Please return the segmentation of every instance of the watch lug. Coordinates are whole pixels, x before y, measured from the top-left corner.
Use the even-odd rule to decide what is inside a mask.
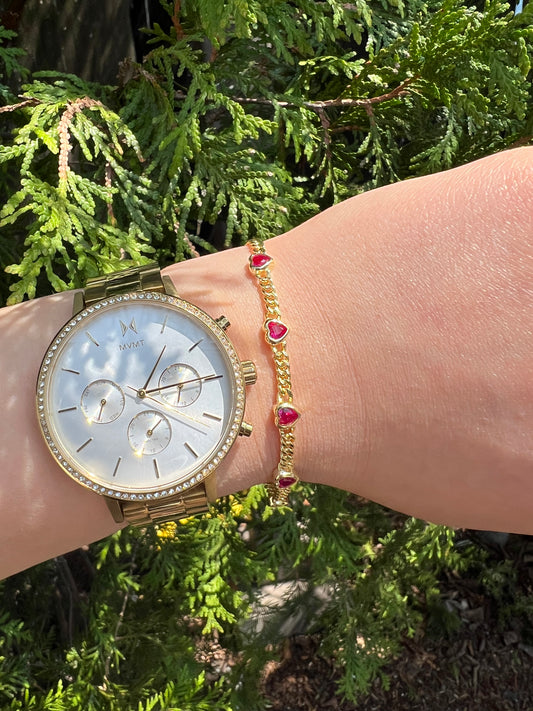
[[[124,514],[122,507],[121,502],[116,499],[108,497],[104,497],[106,503],[116,523],[123,523],[125,519]]]
[[[82,311],[85,305],[84,294],[83,290],[79,290],[74,292],[73,306],[73,310],[72,314],[73,316],[77,315],[81,311]]]
[[[162,275],[161,277],[163,284],[164,290],[166,294],[176,297],[179,297],[179,294],[171,278],[167,275]]]
[[[217,498],[216,470],[204,480],[206,494],[209,502],[214,502]]]
[[[216,319],[215,320],[215,321],[221,329],[225,331],[230,325],[230,323],[226,316],[222,315]]]

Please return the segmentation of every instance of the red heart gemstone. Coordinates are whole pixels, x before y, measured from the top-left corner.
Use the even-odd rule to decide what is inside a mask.
[[[289,427],[293,426],[300,417],[299,412],[295,408],[288,405],[280,405],[276,410],[276,416],[277,422],[280,427]]]
[[[262,253],[259,253],[251,255],[250,260],[250,265],[252,268],[257,270],[266,268],[273,260],[269,255]]]
[[[284,476],[280,476],[277,481],[279,487],[283,489],[288,488],[294,485],[297,481],[295,477],[288,475]]]
[[[288,332],[288,328],[285,324],[278,320],[274,319],[269,319],[271,320],[266,321],[265,325],[267,332],[267,336],[268,340],[272,343],[279,343],[284,339]]]

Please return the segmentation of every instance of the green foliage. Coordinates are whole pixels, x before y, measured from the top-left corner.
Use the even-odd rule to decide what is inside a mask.
[[[490,0],[482,11],[453,0],[382,3],[298,2],[235,0],[223,3],[187,2],[162,2],[169,14],[168,27],[155,26],[150,34],[153,47],[142,63],[124,62],[118,87],[98,86],[69,75],[36,73],[23,87],[23,99],[6,110],[1,155],[0,259],[10,275],[11,303],[46,292],[80,285],[90,276],[155,257],[162,263],[181,259],[198,249],[210,250],[282,232],[334,202],[371,187],[447,168],[528,139],[531,132],[531,83],[532,9],[514,17],[503,0]],[[4,48],[0,53],[4,74],[15,72],[18,50]]]
[[[16,37],[16,33],[1,26],[0,27],[0,100],[6,103],[14,98],[11,89],[7,83],[17,75],[21,77],[26,75],[26,71],[22,66],[19,61],[25,53],[20,48],[4,45]]]
[[[263,708],[257,683],[266,661],[274,655],[290,620],[296,618],[321,639],[319,653],[335,660],[340,672],[339,693],[353,700],[366,689],[385,664],[400,648],[402,639],[419,633],[427,612],[434,613],[440,593],[439,580],[443,572],[457,576],[475,570],[481,583],[497,602],[505,596],[505,616],[530,620],[531,604],[525,595],[512,596],[512,568],[504,563],[494,567],[475,545],[460,549],[451,530],[403,517],[333,489],[306,485],[294,500],[294,510],[275,511],[267,507],[259,487],[242,496],[223,499],[217,509],[204,517],[144,530],[125,530],[83,551],[61,557],[4,581],[1,590],[3,614],[0,641],[0,709],[109,710],[225,709],[237,711]],[[264,582],[287,582],[296,585],[282,606],[266,610],[260,598]],[[433,634],[454,633],[458,620],[444,619],[440,610],[440,628],[433,619]],[[324,599],[316,598],[318,588],[330,591]]]
[[[163,263],[282,232],[336,201],[378,185],[447,168],[530,139],[533,121],[531,75],[533,8],[515,17],[504,2],[492,0],[481,9],[452,0],[395,0],[390,2],[285,0],[161,1],[170,16],[166,25],[152,28],[151,50],[141,63],[124,62],[117,87],[104,86],[48,71],[24,77],[16,48],[0,46],[0,167],[0,265],[7,270],[0,295],[11,302],[81,284],[90,276],[154,258]],[[531,618],[527,597],[513,597],[513,570],[504,564],[492,569],[475,548],[456,549],[452,531],[395,515],[339,491],[308,486],[299,491],[294,511],[271,511],[258,489],[224,500],[212,515],[153,530],[129,531],[6,580],[2,587],[0,650],[0,709],[145,711],[262,708],[257,683],[266,660],[277,652],[283,624],[297,613],[321,639],[321,652],[335,658],[340,672],[340,693],[355,700],[407,638],[427,623],[440,633],[452,634],[457,622],[440,605],[440,575],[459,574],[472,565],[493,597],[509,614]],[[279,608],[271,610],[260,633],[250,613],[267,582],[299,582],[292,596]],[[330,592],[320,605],[314,592],[320,587]],[[7,86],[18,78],[25,83],[13,92]],[[1,29],[0,41],[12,39]]]
[[[12,709],[136,709],[249,709],[258,706],[257,677],[269,654],[267,646],[280,642],[280,624],[296,611],[307,611],[309,628],[322,631],[322,652],[333,656],[344,673],[340,691],[350,697],[365,689],[386,658],[397,649],[402,635],[413,634],[422,619],[419,597],[437,589],[438,574],[443,568],[459,570],[472,558],[455,552],[451,531],[412,520],[395,520],[378,506],[364,506],[341,492],[309,486],[293,511],[274,511],[266,507],[260,490],[251,490],[244,498],[228,497],[211,515],[144,531],[126,530],[92,547],[89,553],[77,552],[4,581],[2,593],[4,611],[0,668],[0,693]],[[290,580],[306,581],[306,591],[271,616],[260,635],[251,636],[244,622],[263,582],[280,579],[280,574]],[[331,585],[332,595],[323,609],[313,605],[313,587]],[[223,648],[232,673],[221,673],[215,652]]]
[[[43,269],[51,286],[56,291],[82,284],[79,280],[97,275],[99,266],[105,261],[108,269],[118,269],[125,252],[137,263],[146,249],[144,243],[155,237],[153,223],[155,215],[152,203],[157,194],[155,188],[145,176],[124,163],[123,156],[132,153],[139,163],[140,149],[136,137],[113,111],[99,100],[106,90],[93,88],[75,77],[56,79],[51,86],[43,81],[45,73],[25,87],[26,105],[22,110],[28,112],[29,120],[16,130],[12,144],[0,148],[0,162],[14,162],[20,177],[20,188],[13,192],[0,211],[0,228],[26,220],[26,250],[19,264],[9,266],[5,271],[20,277],[13,289],[12,301],[35,296],[37,278]],[[72,167],[72,138],[77,142],[77,170]],[[84,171],[84,161],[100,168],[102,172]],[[117,224],[114,211],[124,215],[124,228]]]

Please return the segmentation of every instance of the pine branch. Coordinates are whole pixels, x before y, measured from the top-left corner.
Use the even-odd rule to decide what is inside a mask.
[[[399,85],[390,91],[379,96],[359,99],[347,98],[338,98],[319,101],[313,101],[303,100],[299,102],[287,100],[278,100],[266,98],[235,96],[231,96],[230,100],[238,104],[247,105],[262,105],[269,106],[273,108],[277,106],[284,108],[298,108],[303,107],[317,112],[318,113],[329,108],[365,108],[398,98],[404,96],[409,93],[407,87],[420,77],[414,76],[405,80]],[[175,98],[180,101],[186,100],[188,95],[178,91],[175,94]]]

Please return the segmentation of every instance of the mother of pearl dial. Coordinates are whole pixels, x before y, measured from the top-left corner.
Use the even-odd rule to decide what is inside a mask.
[[[56,337],[44,359],[39,376],[37,405],[41,427],[51,452],[68,474],[90,488],[116,498],[139,500],[174,494],[194,485],[210,474],[227,452],[238,433],[244,409],[244,387],[240,362],[224,331],[204,312],[181,299],[152,292],[139,292],[108,298],[87,308],[71,320]]]

